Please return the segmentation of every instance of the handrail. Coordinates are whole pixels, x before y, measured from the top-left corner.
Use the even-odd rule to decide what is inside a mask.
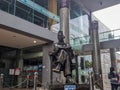
[[[120,29],[113,29],[113,30],[102,32],[98,33],[100,34],[108,32],[112,32],[120,30]]]
[[[108,31],[99,33],[99,36],[100,40],[99,38],[100,42],[104,40],[105,39],[112,40],[110,39],[115,39],[115,37],[120,37],[120,35],[117,35],[111,34],[117,31],[120,31],[120,29],[115,29],[117,30]],[[79,40],[77,39],[81,40],[84,39],[85,41],[84,42],[90,42],[85,39],[90,39],[90,36],[88,34],[87,36],[77,37],[70,39],[73,40]],[[100,37],[100,35],[105,35],[103,34],[108,34],[107,37],[103,36],[103,38]],[[109,37],[108,35],[113,35],[113,37]],[[90,43],[87,43],[88,44]],[[86,43],[85,43],[85,44],[86,44]]]
[[[107,41],[112,40],[120,39],[120,29],[115,29],[115,30],[103,32],[99,33],[99,42]],[[90,36],[86,35],[88,36],[77,37],[73,38],[70,39],[70,45],[71,45],[73,49],[80,50],[82,46],[82,45],[89,44],[90,44]]]
[[[120,31],[120,29],[116,29],[114,30],[102,32],[99,33],[99,35],[104,33],[111,32],[111,33],[116,31]],[[89,37],[89,35],[85,35],[85,36],[72,38],[72,39],[76,39],[85,37]]]

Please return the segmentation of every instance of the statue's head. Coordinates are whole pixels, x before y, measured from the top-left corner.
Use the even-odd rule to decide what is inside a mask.
[[[62,31],[59,31],[58,34],[58,41],[60,42],[64,42],[64,38],[65,38]]]

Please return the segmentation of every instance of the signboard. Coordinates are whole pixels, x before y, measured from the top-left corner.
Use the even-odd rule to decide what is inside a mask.
[[[60,21],[60,18],[55,14],[51,12],[39,5],[30,0],[16,0],[19,2],[37,11],[40,13],[41,13],[50,18],[58,22]]]
[[[15,68],[17,69],[9,69],[9,75],[20,75],[20,73],[21,69],[19,68]]]
[[[76,85],[64,85],[64,90],[76,90]]]
[[[14,73],[15,69],[9,69],[9,75],[14,75]]]
[[[20,70],[20,68],[16,68],[15,71],[15,75],[20,75],[21,68]]]

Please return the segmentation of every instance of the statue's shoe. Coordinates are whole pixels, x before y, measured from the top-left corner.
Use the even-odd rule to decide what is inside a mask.
[[[61,69],[61,65],[59,64],[54,68],[52,70],[53,72],[60,73]]]
[[[71,84],[75,83],[74,82],[74,81],[71,76],[67,76],[66,79],[66,83]]]
[[[58,70],[55,68],[53,68],[52,71],[58,73],[60,73],[60,70]]]

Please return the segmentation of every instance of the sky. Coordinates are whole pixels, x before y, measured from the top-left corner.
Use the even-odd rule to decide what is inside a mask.
[[[119,29],[120,29],[120,4],[117,4],[117,5],[103,9],[95,12],[93,12],[93,16],[94,15],[105,25],[110,29],[112,30]]]

